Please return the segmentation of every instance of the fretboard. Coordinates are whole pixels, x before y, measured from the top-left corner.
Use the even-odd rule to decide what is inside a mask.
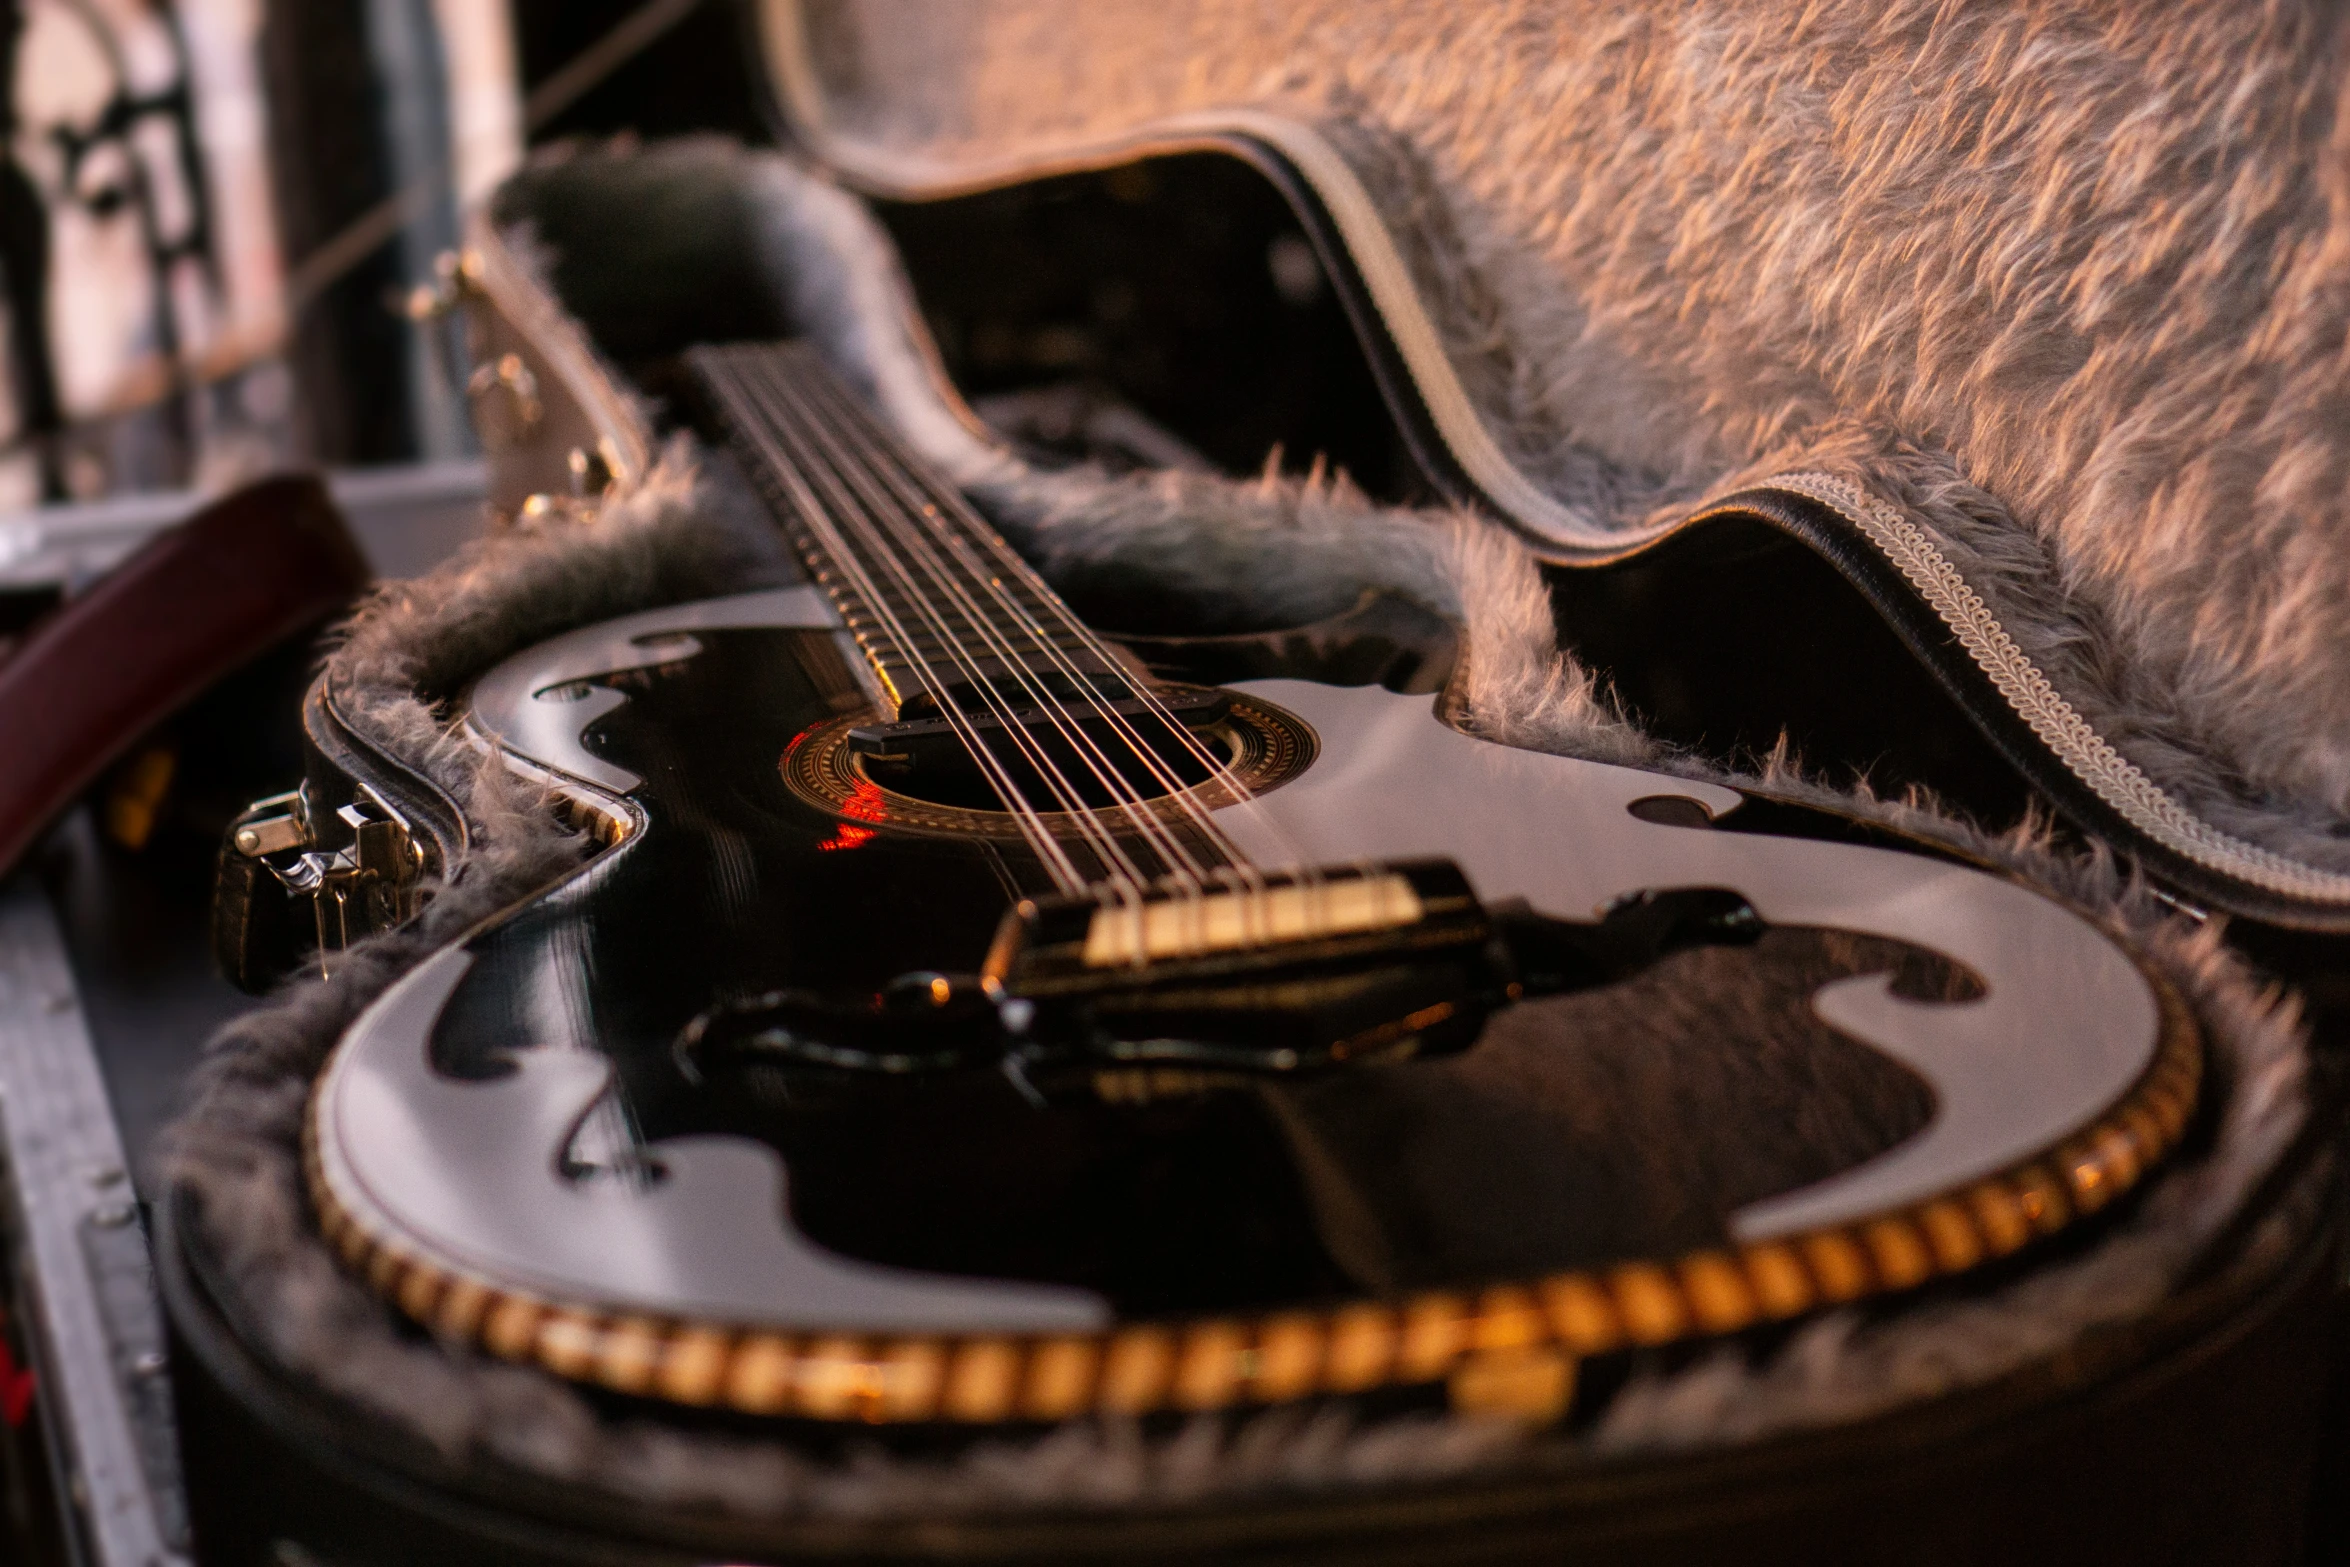
[[[1003,683],[1007,657],[1030,667],[1047,664],[1067,678],[1113,685],[1121,678],[1116,662],[951,484],[929,473],[900,447],[807,344],[781,343],[694,348],[686,359],[738,459],[761,491],[810,573],[832,598],[897,716],[935,703],[945,690]]]

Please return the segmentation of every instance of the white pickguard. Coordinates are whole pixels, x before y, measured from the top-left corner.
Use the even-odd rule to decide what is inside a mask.
[[[1828,927],[1909,941],[1970,967],[1986,983],[1986,994],[1967,1003],[1913,1002],[1891,994],[1888,975],[1859,976],[1824,986],[1813,1002],[1822,1020],[1916,1070],[1936,1092],[1936,1112],[1924,1131],[1884,1154],[1817,1184],[1746,1206],[1731,1217],[1732,1235],[1749,1242],[1885,1211],[2008,1167],[2046,1148],[2114,1102],[2152,1063],[2160,1015],[2151,987],[2119,949],[2078,915],[2020,886],[1965,867],[1878,849],[1659,825],[1630,815],[1632,801],[1665,794],[1692,798],[1717,817],[1740,805],[1735,792],[1629,769],[1504,747],[1463,735],[1434,718],[1431,698],[1289,681],[1256,681],[1235,688],[1295,711],[1320,733],[1325,749],[1312,770],[1258,802],[1262,820],[1237,807],[1219,818],[1254,858],[1274,854],[1272,826],[1316,862],[1448,856],[1486,900],[1517,895],[1550,915],[1588,919],[1625,892],[1686,886],[1734,887],[1773,925]]]
[[[1971,1002],[1912,1002],[1891,994],[1886,974],[1835,981],[1814,999],[1824,1021],[1919,1072],[1937,1096],[1932,1121],[1903,1144],[1822,1182],[1750,1204],[1730,1217],[1734,1237],[1750,1242],[1898,1208],[2033,1157],[2110,1106],[2152,1063],[2160,1022],[2152,989],[2120,950],[2079,916],[2015,884],[1960,866],[1875,849],[1656,825],[1629,814],[1635,799],[1685,796],[1719,817],[1741,804],[1733,791],[1624,768],[1507,748],[1459,734],[1434,717],[1432,698],[1289,681],[1255,681],[1235,688],[1290,709],[1317,730],[1322,753],[1306,775],[1219,819],[1259,864],[1451,857],[1485,899],[1520,896],[1546,914],[1587,919],[1624,892],[1685,886],[1734,887],[1772,924],[1828,927],[1911,942],[1973,969],[1987,990]],[[818,1270],[868,1330],[1067,1331],[1106,1324],[1107,1304],[1086,1291],[952,1279],[852,1262],[814,1249],[783,1221],[784,1168],[768,1148],[719,1136],[660,1145],[671,1178],[644,1191],[565,1178],[559,1151],[610,1078],[602,1057],[564,1049],[518,1049],[514,1075],[482,1084],[441,1078],[428,1063],[430,1031],[471,958],[452,947],[406,978],[354,1024],[320,1083],[316,1115],[321,1160],[335,1192],[364,1224],[467,1272],[619,1311],[699,1312],[788,1327],[817,1327],[792,1315],[792,1282]],[[625,698],[599,686],[585,700],[563,687],[598,673],[691,655],[666,633],[723,627],[838,625],[814,590],[796,589],[657,611],[564,636],[509,660],[477,686],[473,722],[510,751],[617,793],[639,782],[579,745],[587,724]]]

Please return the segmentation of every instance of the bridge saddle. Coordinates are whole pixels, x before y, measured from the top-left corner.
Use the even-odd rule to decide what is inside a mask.
[[[1609,984],[1688,946],[1751,943],[1764,926],[1744,897],[1723,888],[1691,888],[1636,894],[1588,921],[1556,920],[1516,904],[1484,905],[1452,862],[1432,859],[1288,876],[1206,894],[1161,886],[1141,898],[1025,900],[1008,914],[978,975],[905,975],[875,999],[847,1004],[803,992],[779,992],[713,1008],[694,1021],[679,1042],[679,1058],[705,1074],[751,1065],[905,1074],[1009,1064],[1025,1082],[1052,1082],[1063,1067],[1090,1085],[1103,1068],[1151,1066],[1276,1075],[1455,1052],[1472,1045],[1492,1011],[1527,997]]]

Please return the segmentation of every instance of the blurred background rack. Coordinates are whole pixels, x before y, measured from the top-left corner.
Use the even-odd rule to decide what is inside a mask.
[[[213,496],[274,471],[320,467],[374,573],[395,578],[423,571],[484,527],[482,465],[466,418],[454,324],[416,307],[467,206],[538,144],[578,135],[759,130],[732,7],[705,0],[0,0],[0,501],[0,662],[48,616]],[[0,1561],[160,1567],[190,1559],[165,1354],[144,1241],[145,1162],[206,1036],[252,1003],[213,970],[206,928],[213,853],[230,812],[298,769],[298,703],[314,660],[314,630],[264,654],[144,737],[0,886]]]

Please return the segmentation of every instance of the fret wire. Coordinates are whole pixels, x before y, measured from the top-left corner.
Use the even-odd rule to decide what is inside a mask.
[[[934,603],[917,589],[910,567],[894,548],[877,548],[878,564],[901,581],[917,613],[928,620],[1001,727],[1001,732],[1024,753],[1024,759],[1060,802],[1074,828],[1111,873],[1105,885],[1130,904],[1147,878],[1114,836],[1103,829],[1040,742],[1026,732],[992,681],[981,672],[950,632]],[[836,454],[820,429],[801,429],[795,442],[807,467],[839,503],[844,518],[866,509],[843,485],[854,483],[836,462]],[[790,385],[770,357],[751,360],[750,371],[766,383],[763,399],[768,414],[786,428],[798,426]],[[932,676],[932,696],[944,705],[954,698]],[[879,547],[888,542],[868,533],[868,542]],[[882,519],[869,513],[865,521],[878,527]],[[965,744],[987,744],[974,734]]]
[[[758,400],[737,367],[736,357],[712,349],[696,356],[713,388],[731,397],[735,438],[757,448],[764,462],[754,467],[786,492],[787,514],[796,516],[819,548],[811,553],[830,557],[840,572],[851,578],[860,595],[904,650],[902,631],[892,610],[878,603],[870,576],[799,473],[754,416]],[[929,661],[919,653],[906,649],[908,663],[931,680],[948,723],[966,745],[1062,894],[1082,895],[1088,883],[997,758],[979,740],[968,716],[930,673]]]

